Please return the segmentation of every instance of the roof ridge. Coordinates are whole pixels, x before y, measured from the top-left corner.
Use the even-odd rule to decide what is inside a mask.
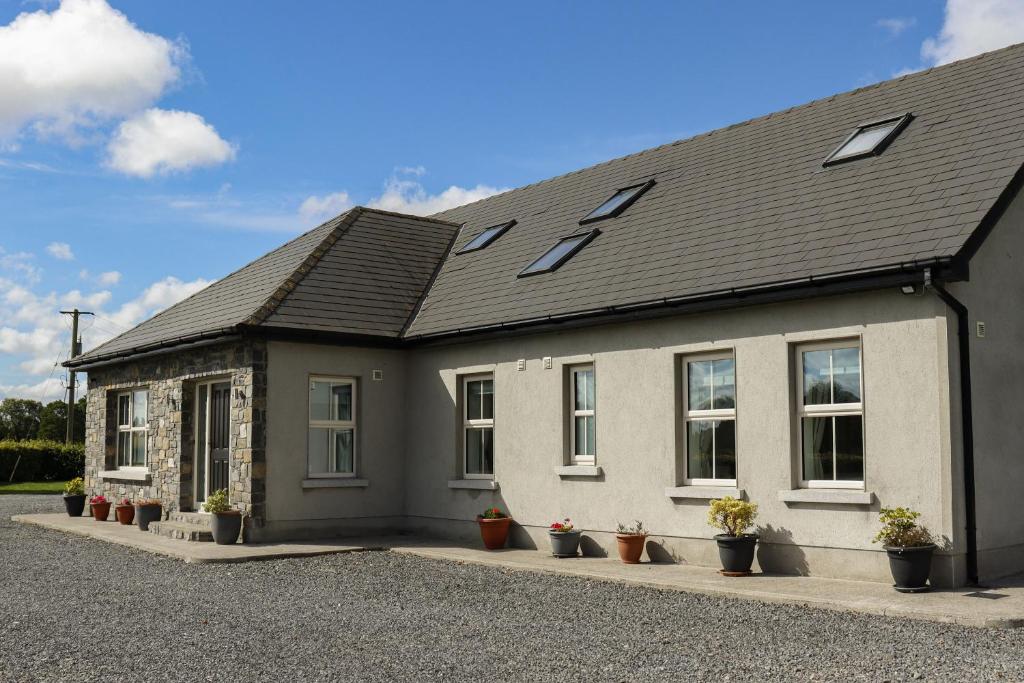
[[[461,228],[463,223],[448,220],[413,214],[398,212],[360,205],[352,208],[358,209],[364,212],[370,212],[384,215],[442,224]]]
[[[454,210],[471,206],[511,192],[523,190],[566,178],[611,164],[665,149],[670,147],[766,120],[783,114],[800,110],[821,103],[869,90],[900,81],[921,77],[934,71],[985,59],[997,54],[1024,47],[1024,41],[968,57],[867,85],[821,97],[805,102],[716,128],[684,138],[677,139],[666,143],[602,161],[595,164],[513,188],[499,194],[486,197],[430,215],[439,216]]]
[[[319,262],[322,258],[359,217],[364,211],[363,207],[356,206],[334,218],[337,223],[321,241],[295,269],[254,312],[242,321],[239,325],[257,326],[266,320],[277,308],[281,303]]]

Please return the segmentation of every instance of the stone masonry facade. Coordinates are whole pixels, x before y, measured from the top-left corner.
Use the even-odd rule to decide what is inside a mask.
[[[236,342],[179,350],[89,370],[86,421],[85,483],[88,496],[102,494],[110,500],[156,498],[161,499],[165,515],[173,511],[194,511],[195,415],[196,389],[199,382],[222,379],[231,383],[230,416],[229,499],[233,507],[244,512],[247,527],[262,527],[265,507],[267,355],[265,342],[245,339]],[[132,389],[148,390],[147,477],[143,480],[117,476],[117,394]]]

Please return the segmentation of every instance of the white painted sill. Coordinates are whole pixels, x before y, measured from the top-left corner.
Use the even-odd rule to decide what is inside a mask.
[[[874,503],[874,493],[867,491],[835,489],[815,489],[805,488],[803,489],[781,490],[778,493],[779,500],[786,503],[808,503],[831,504],[867,505]]]
[[[151,474],[148,470],[140,468],[125,469],[101,471],[99,475],[101,479],[106,480],[137,481],[138,482],[150,483],[151,479]]]
[[[495,491],[499,489],[499,485],[496,480],[484,479],[457,479],[455,480],[449,480],[447,484],[450,489],[486,490],[490,490]]]
[[[330,488],[365,488],[369,486],[369,480],[365,479],[347,478],[312,478],[302,480],[302,488],[307,489]]]
[[[603,473],[601,466],[579,465],[569,465],[554,468],[555,473],[560,477],[588,477],[593,478],[600,477]]]
[[[665,495],[670,498],[675,499],[709,500],[722,498],[729,496],[738,499],[743,499],[745,496],[745,490],[734,487],[704,486],[693,485],[685,485],[687,486],[669,487],[665,488]]]

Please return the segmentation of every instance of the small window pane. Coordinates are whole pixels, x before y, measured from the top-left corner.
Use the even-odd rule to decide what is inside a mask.
[[[630,188],[632,189],[621,190],[615,194],[596,209],[591,212],[586,218],[593,218],[607,215],[614,212],[622,204],[635,194],[639,188]]]
[[[595,400],[595,390],[593,378],[593,370],[574,370],[575,382],[575,410],[580,411],[590,411],[594,410]]]
[[[482,429],[466,429],[466,474],[493,474],[493,455],[492,430],[488,428]]]
[[[883,124],[862,129],[839,150],[832,158],[836,159],[866,153],[872,151],[897,125],[899,121],[892,121]]]
[[[125,431],[118,432],[118,466],[130,466],[131,458],[131,432]]]
[[[130,414],[131,396],[128,394],[118,395],[118,426],[130,426]]]
[[[584,237],[578,237],[565,240],[559,243],[542,256],[527,269],[529,272],[545,270],[550,268],[564,256],[571,252],[573,248],[581,242]]]
[[[594,416],[577,416],[574,418],[575,440],[575,445],[574,455],[581,456],[594,456],[596,452],[596,424]]]
[[[722,359],[713,361],[713,401],[715,409],[735,409],[735,363],[733,359]]]
[[[803,462],[805,480],[833,480],[833,419],[830,415],[826,417],[805,417],[802,421]]]
[[[352,421],[352,384],[345,384],[335,384],[331,385],[331,392],[333,401],[333,412],[332,419],[342,421]]]
[[[715,421],[711,420],[694,420],[687,423],[687,468],[688,476],[692,479],[714,479],[713,460],[713,432]]]
[[[712,361],[696,361],[688,363],[689,387],[688,410],[707,410],[711,408],[711,383]]]
[[[494,407],[493,380],[485,380],[480,383],[481,403],[481,413],[482,419],[489,420],[493,420],[494,416]]]
[[[721,420],[715,422],[715,437],[714,441],[715,451],[715,479],[736,479],[736,473],[735,420]]]
[[[459,253],[462,253],[482,248],[486,246],[514,224],[514,221],[485,229],[459,250]]]
[[[354,470],[354,434],[352,429],[344,429],[342,430],[333,430],[334,446],[333,471],[337,473],[352,473]]]
[[[331,430],[324,428],[310,428],[308,439],[308,454],[309,470],[310,474],[324,474],[330,472],[330,450]]]
[[[804,405],[819,405],[831,403],[830,358],[831,353],[828,349],[818,351],[806,351],[802,353],[803,373],[803,387]]]
[[[132,410],[132,425],[135,427],[145,427],[147,423],[147,406],[148,392],[144,391],[137,391],[132,394],[133,403]]]
[[[864,477],[863,466],[863,440],[862,419],[861,415],[835,416],[836,479],[848,481],[863,481]]]
[[[841,348],[832,350],[833,402],[837,404],[850,403],[859,403],[861,399],[860,390],[860,354],[858,348]]]
[[[146,466],[146,431],[136,431],[131,433],[131,466]]]
[[[327,421],[331,419],[330,405],[331,393],[331,386],[330,382],[318,380],[311,381],[310,398],[310,420]]]
[[[471,381],[466,383],[466,416],[468,420],[476,420],[483,419],[482,394],[482,381]]]

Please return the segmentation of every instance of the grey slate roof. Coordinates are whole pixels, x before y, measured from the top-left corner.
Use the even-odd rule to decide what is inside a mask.
[[[1024,161],[1024,48],[1023,44],[842,94],[614,160],[424,218],[356,208],[298,238],[74,361],[75,365],[238,329],[299,330],[393,340],[410,340],[620,308],[800,282],[843,274],[880,272],[965,257],[984,231],[978,227],[1012,188]],[[651,179],[657,183],[621,215],[586,226],[602,233],[556,272],[518,279],[519,272],[564,236],[581,231],[578,221],[622,187]],[[914,119],[881,155],[823,168],[822,161],[860,123],[910,112]],[[516,225],[484,249],[457,255],[456,251],[484,229],[514,219]]]
[[[302,235],[119,336],[74,359],[77,365],[116,355],[137,352],[176,341],[189,341],[251,328],[309,330],[384,338],[398,338],[457,230],[457,225],[438,220],[357,207]]]

